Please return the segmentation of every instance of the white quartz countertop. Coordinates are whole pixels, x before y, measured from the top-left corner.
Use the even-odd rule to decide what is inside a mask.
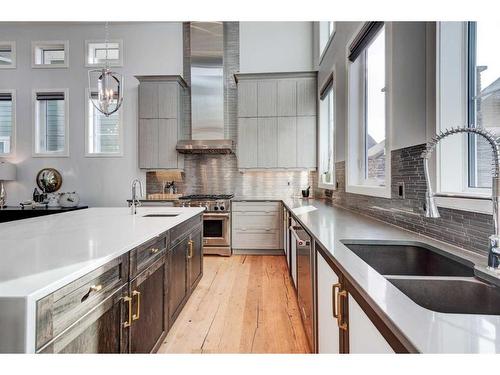
[[[149,240],[175,226],[202,212],[203,208],[145,207],[139,207],[136,215],[132,215],[130,208],[92,208],[30,219],[9,222],[0,224],[0,298],[9,297],[23,297],[29,300],[37,300]],[[149,213],[180,213],[174,217],[143,217]]]
[[[320,200],[284,199],[284,203],[294,214],[297,219],[310,233],[333,260],[354,279],[392,323],[396,326],[419,351],[425,353],[475,353],[500,352],[500,316],[489,315],[449,314],[435,312],[419,306],[346,247],[341,241],[348,240],[391,243],[423,243],[445,251],[473,262],[476,266],[476,271],[487,275],[486,264],[486,257],[455,247],[344,209],[329,205]],[[498,277],[490,272],[488,277]]]

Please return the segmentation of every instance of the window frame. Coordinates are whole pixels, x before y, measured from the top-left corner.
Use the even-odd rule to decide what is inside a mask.
[[[335,150],[336,132],[336,94],[335,96],[336,88],[336,70],[335,66],[328,78],[332,77],[332,85],[328,92],[324,100],[319,99],[319,104],[318,139],[317,143],[318,145],[318,158],[317,156],[318,164],[317,168],[318,174],[318,187],[323,189],[336,190]],[[333,95],[333,99],[332,103],[333,109],[332,145],[332,183],[323,183],[321,177],[323,173],[322,171],[321,158],[323,147],[326,147],[325,142],[322,142],[323,126],[329,126],[330,118],[330,112],[329,99],[327,99],[329,95]],[[326,122],[325,119],[325,113],[326,115]]]
[[[118,111],[119,140],[119,152],[115,153],[108,153],[104,152],[96,153],[89,153],[89,147],[90,145],[89,140],[91,120],[89,114],[90,107],[96,110],[90,102],[89,95],[89,88],[85,88],[85,103],[84,107],[85,109],[85,140],[84,144],[85,150],[85,157],[92,158],[118,158],[124,156],[124,133],[123,119],[124,117],[122,113],[123,111],[123,105]]]
[[[47,157],[70,157],[69,148],[70,137],[69,130],[69,91],[67,88],[61,89],[54,89],[33,89],[32,94],[32,157],[38,157],[42,158]],[[37,152],[38,133],[38,129],[37,106],[38,106],[37,93],[51,93],[54,92],[64,92],[64,107],[65,111],[64,126],[65,132],[64,137],[65,141],[64,150],[56,152]]]
[[[92,43],[105,43],[105,39],[95,39],[91,40],[85,40],[85,46],[84,44],[85,51],[84,56],[85,62],[84,60],[85,67],[104,67],[106,63],[89,63],[89,45]],[[109,67],[123,67],[123,52],[124,54],[123,45],[123,39],[113,39],[108,41],[108,43],[119,43],[119,60],[109,60]]]
[[[69,40],[64,40],[58,41],[56,40],[51,41],[31,41],[31,49],[32,69],[61,69],[69,67]],[[50,49],[50,47],[54,47],[63,45],[64,49],[64,64],[39,64],[35,61],[37,61],[37,49],[42,47],[42,50]]]
[[[347,121],[346,138],[345,142],[347,151],[346,158],[346,192],[350,193],[387,198],[391,198],[391,162],[392,140],[392,130],[393,126],[392,117],[392,96],[393,78],[392,74],[393,54],[392,48],[393,30],[391,22],[385,22],[384,26],[385,32],[385,122],[385,185],[381,186],[369,183],[367,179],[363,178],[368,183],[364,184],[359,183],[360,179],[359,176],[364,174],[364,166],[362,169],[359,160],[360,156],[358,152],[362,151],[359,142],[365,143],[365,120],[366,92],[363,93],[363,98],[357,111],[357,118],[364,119],[354,124],[351,112],[352,99],[354,90],[351,86],[351,68],[355,62],[349,61],[348,57],[350,52],[349,48],[363,29],[364,23],[359,26],[346,45],[345,54],[347,83],[346,114]],[[360,79],[367,79],[364,73]],[[363,82],[363,91],[367,87]]]
[[[318,24],[318,40],[319,60],[319,64],[321,64],[325,56],[328,49],[329,49],[332,42],[336,33],[336,22],[334,21],[319,21]],[[328,38],[323,48],[324,49],[321,49],[322,33],[322,28],[327,28],[329,33]],[[334,24],[333,25],[332,30],[330,33],[330,23]]]
[[[481,213],[492,214],[492,202],[484,199],[491,196],[491,188],[480,188],[470,187],[469,182],[470,155],[469,144],[470,137],[461,137],[457,135],[449,139],[455,138],[453,156],[466,155],[459,160],[458,172],[455,171],[456,178],[450,183],[446,175],[448,168],[444,167],[446,154],[443,150],[443,145],[438,144],[435,151],[434,163],[435,167],[434,178],[435,184],[434,188],[437,193],[453,193],[465,197],[436,197],[436,204],[441,207]],[[469,101],[471,79],[470,74],[469,28],[467,22],[451,22],[461,26],[461,39],[458,44],[460,59],[460,76],[458,80],[460,88],[457,95],[455,106],[460,108],[453,114],[459,118],[460,125],[469,124],[470,119],[470,99]],[[449,110],[443,102],[443,81],[447,77],[442,71],[443,50],[441,41],[442,37],[442,22],[437,22],[436,29],[436,124],[435,131],[438,133],[448,127],[457,126],[457,124],[443,124],[443,117],[448,115]],[[443,178],[448,186],[455,184],[455,188],[450,189],[444,186]],[[428,136],[429,142],[434,134]]]
[[[0,93],[7,93],[11,95],[12,99],[12,116],[11,114],[12,119],[11,136],[10,149],[10,153],[0,153],[0,159],[15,157],[16,147],[16,110],[17,106],[16,99],[16,89],[0,89]]]
[[[0,69],[16,69],[17,67],[17,59],[16,42],[14,41],[0,41],[0,45],[10,45],[12,57],[12,63],[9,65],[0,65]]]

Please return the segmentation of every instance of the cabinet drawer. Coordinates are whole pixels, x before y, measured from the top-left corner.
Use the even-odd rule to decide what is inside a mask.
[[[248,229],[244,230],[240,229],[235,229],[232,231],[233,237],[232,247],[236,249],[279,249],[279,230],[275,230],[269,229],[270,230],[260,229]]]
[[[202,214],[200,214],[179,225],[170,230],[170,243],[172,247],[181,240],[194,229],[200,224],[202,223]]]
[[[162,254],[167,247],[168,241],[169,243],[170,234],[168,231],[166,234],[161,236],[160,238],[156,238],[134,249],[130,253],[130,277],[133,278],[139,273],[144,270],[150,265]]]
[[[239,202],[232,202],[232,212],[245,212],[250,211],[267,213],[274,212],[279,212],[282,204],[278,201],[274,202],[273,201],[267,202],[261,202],[253,201],[255,202],[245,201]]]
[[[280,217],[278,212],[271,212],[267,214],[259,212],[255,212],[234,212],[232,219],[233,220],[232,225],[234,229],[279,229],[281,224]]]
[[[36,347],[38,349],[67,328],[109,296],[118,288],[128,282],[128,276],[129,266],[128,253],[119,257],[73,282],[63,287],[49,295],[37,301],[36,316],[37,316],[36,335]]]

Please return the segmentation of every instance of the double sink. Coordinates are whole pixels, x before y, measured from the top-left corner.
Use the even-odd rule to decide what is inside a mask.
[[[387,244],[371,244],[349,243],[349,241],[341,241],[353,252],[417,304],[432,311],[448,313],[500,315],[500,287],[482,280],[475,275],[473,263],[458,258],[454,259],[450,255],[443,253],[436,249],[413,245]]]

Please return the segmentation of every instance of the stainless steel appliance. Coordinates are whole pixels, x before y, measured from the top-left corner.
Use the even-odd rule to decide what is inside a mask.
[[[232,254],[231,243],[231,200],[234,196],[232,195],[190,195],[181,197],[175,206],[184,207],[203,207],[206,209],[203,215],[203,253],[216,255],[229,256]]]
[[[300,224],[292,220],[292,225],[289,227],[292,234],[292,239],[295,243],[296,255],[297,290],[299,306],[304,326],[311,350],[314,351],[315,344],[314,335],[314,324],[313,275],[314,263],[312,239]]]

